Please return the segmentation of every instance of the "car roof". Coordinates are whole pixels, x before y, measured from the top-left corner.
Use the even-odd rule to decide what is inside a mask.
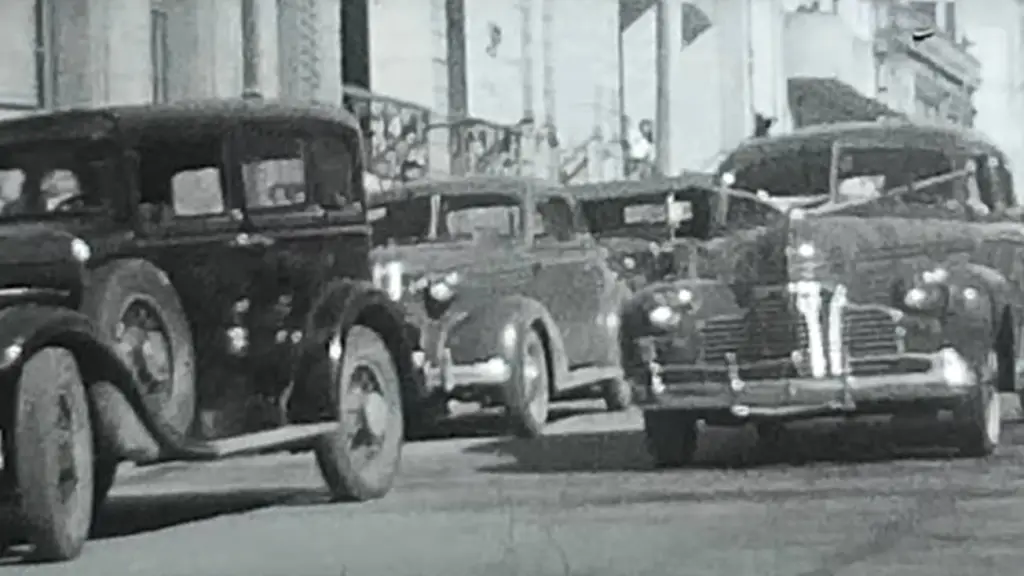
[[[110,137],[117,132],[129,139],[137,138],[150,129],[177,126],[219,126],[248,121],[285,122],[300,118],[343,126],[354,131],[360,130],[358,123],[352,114],[340,107],[315,103],[290,103],[273,100],[216,99],[210,100],[180,101],[175,103],[126,105],[51,111],[8,120],[0,121],[0,143],[22,141],[26,139],[45,140],[64,136],[94,138]]]
[[[542,179],[512,176],[455,176],[453,177],[435,177],[420,179],[386,190],[372,194],[370,203],[377,204],[402,200],[417,197],[424,197],[440,194],[448,196],[491,194],[500,195],[520,196],[529,185],[542,194],[551,193],[557,189]]]
[[[711,173],[695,172],[689,172],[676,177],[635,180],[622,180],[566,186],[566,191],[580,201],[591,201],[663,193],[686,188],[705,188],[711,191],[718,191],[714,177]]]
[[[993,142],[978,132],[967,128],[934,124],[925,125],[897,119],[886,119],[873,122],[865,121],[824,124],[800,128],[786,134],[751,139],[744,142],[726,156],[716,172],[721,173],[731,170],[736,164],[755,156],[794,147],[821,147],[830,148],[836,141],[853,142],[862,145],[876,144],[880,145],[905,147],[924,146],[931,148],[977,154],[993,154],[1005,161],[1005,156]]]

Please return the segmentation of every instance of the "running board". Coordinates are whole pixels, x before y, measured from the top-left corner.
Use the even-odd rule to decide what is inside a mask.
[[[565,385],[559,387],[559,389],[567,392],[574,388],[595,384],[602,381],[615,379],[624,377],[624,372],[622,368],[617,366],[588,366],[579,368],[570,371]]]
[[[322,423],[288,425],[269,430],[222,439],[204,442],[202,450],[213,459],[252,454],[274,449],[283,450],[306,447],[318,438],[336,432],[339,426],[338,422],[326,422]]]

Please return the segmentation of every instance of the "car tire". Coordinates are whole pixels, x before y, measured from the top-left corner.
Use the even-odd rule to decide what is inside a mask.
[[[633,402],[633,390],[629,381],[625,378],[620,377],[609,380],[602,383],[602,390],[603,398],[607,410],[613,412],[625,411]]]
[[[999,354],[993,350],[988,353],[984,364],[979,370],[979,383],[968,399],[953,412],[954,430],[954,442],[957,455],[964,458],[982,458],[992,454],[1000,442],[1002,430],[1000,395],[995,381],[999,373]]]
[[[517,357],[507,391],[507,410],[512,432],[517,436],[523,438],[533,438],[542,435],[549,417],[550,405],[550,390],[551,386],[547,350],[539,333],[535,329],[525,332],[519,343]]]
[[[81,553],[92,523],[94,507],[94,440],[86,391],[76,360],[70,351],[57,347],[46,347],[32,354],[24,364],[17,387],[14,421],[14,459],[25,538],[34,547],[32,558],[42,562],[56,562],[74,559]]]
[[[644,411],[644,427],[646,447],[657,468],[678,468],[687,466],[693,463],[699,437],[698,419],[684,411],[666,410]]]
[[[189,433],[195,420],[196,411],[195,355],[190,326],[177,293],[164,272],[145,260],[131,259],[112,262],[93,272],[84,295],[81,310],[94,321],[101,334],[135,372],[143,387],[143,402],[170,436],[180,439]]]
[[[402,413],[401,385],[394,359],[384,341],[373,329],[355,324],[345,336],[341,365],[330,373],[335,380],[334,397],[338,407],[339,430],[319,440],[315,448],[316,461],[334,501],[364,501],[381,498],[389,492],[399,471],[404,436],[404,423]]]

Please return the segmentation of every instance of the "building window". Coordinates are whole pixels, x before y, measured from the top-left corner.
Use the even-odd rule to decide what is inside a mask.
[[[168,14],[163,10],[154,8],[151,12],[150,41],[152,72],[152,97],[154,102],[167,102],[169,98],[168,88],[169,80],[169,59]]]
[[[53,105],[54,60],[51,48],[53,43],[52,23],[53,5],[49,0],[13,0],[0,3],[0,52],[5,60],[0,68],[0,111],[18,112],[32,110]]]

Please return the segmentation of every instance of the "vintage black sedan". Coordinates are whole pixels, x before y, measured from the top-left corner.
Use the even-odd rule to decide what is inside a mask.
[[[608,249],[609,266],[636,291],[650,282],[684,273],[693,251],[698,250],[709,239],[726,233],[763,225],[779,216],[784,211],[771,202],[754,194],[718,186],[711,174],[691,173],[680,177],[606,182],[574,186],[567,189],[578,201],[592,233],[601,245]]]
[[[221,101],[54,112],[0,123],[0,399],[3,458],[2,543],[27,542],[38,561],[69,560],[78,555],[122,461],[147,464],[176,460],[205,461],[275,450],[312,451],[334,499],[363,500],[385,496],[396,475],[403,440],[402,383],[413,380],[412,348],[402,337],[403,310],[371,281],[360,133],[354,118],[342,111],[325,107]]]
[[[924,416],[954,432],[949,440],[962,456],[986,456],[996,448],[1001,436],[1000,393],[1016,391],[1022,347],[1022,286],[1024,282],[1024,232],[1004,154],[977,134],[957,129],[884,122],[829,125],[746,142],[725,159],[718,173],[724,183],[781,199],[797,198],[802,205],[775,222],[710,240],[689,277],[651,285],[631,301],[623,315],[623,360],[643,406],[648,446],[660,465],[682,465],[692,460],[700,421],[724,425],[757,424],[764,447],[777,447],[784,423],[818,417],[884,414]]]

